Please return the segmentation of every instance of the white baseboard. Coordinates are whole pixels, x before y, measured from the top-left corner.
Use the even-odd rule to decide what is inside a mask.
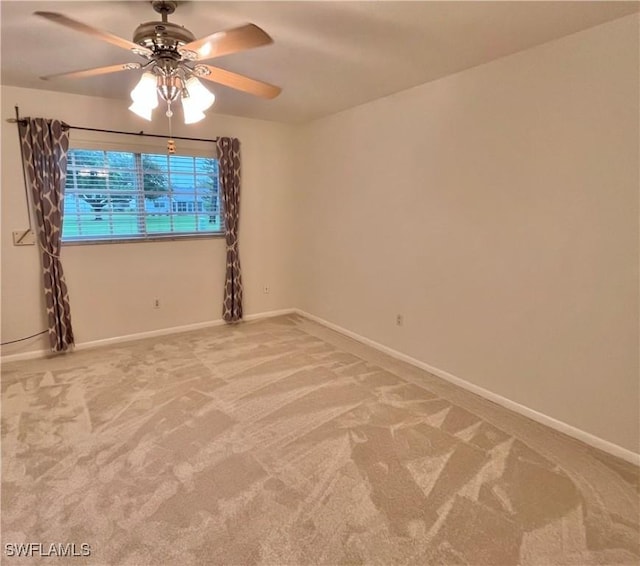
[[[249,322],[251,321],[280,316],[297,313],[297,309],[293,308],[287,308],[273,311],[269,311],[262,313],[253,314],[244,316],[242,320]]]
[[[44,358],[52,354],[49,350],[30,350],[30,351],[8,355],[4,355],[0,357],[0,363],[3,364],[16,361],[21,361],[33,359]]]
[[[530,408],[440,369],[342,327],[299,309],[295,309],[296,314],[300,315],[348,337],[382,352],[394,358],[424,370],[443,379],[506,408],[603,451],[636,465],[640,467],[640,454],[634,452],[576,427]]]
[[[75,347],[76,351],[139,340],[149,338],[191,331],[224,325],[226,323],[221,319],[214,320],[148,331],[79,343]],[[26,352],[3,356],[0,359],[1,363],[5,363],[33,359],[43,358],[54,355],[48,350],[34,350]],[[248,322],[268,318],[294,313],[295,309],[282,309],[277,310],[243,316],[243,320]]]

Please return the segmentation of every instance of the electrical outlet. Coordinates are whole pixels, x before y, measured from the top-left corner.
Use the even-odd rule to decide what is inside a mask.
[[[403,326],[404,319],[402,314],[397,314],[396,317],[396,325],[399,326]]]
[[[270,292],[270,286],[267,284],[266,283],[263,287],[263,293],[265,294],[269,294]]]
[[[159,298],[155,298],[153,303],[154,309],[159,309],[160,307],[160,300]]]

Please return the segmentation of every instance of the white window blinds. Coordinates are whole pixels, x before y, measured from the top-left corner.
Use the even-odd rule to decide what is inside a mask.
[[[210,157],[81,149],[71,149],[68,153],[67,177],[64,196],[63,242],[145,239],[213,234],[224,232],[218,176],[218,160]]]

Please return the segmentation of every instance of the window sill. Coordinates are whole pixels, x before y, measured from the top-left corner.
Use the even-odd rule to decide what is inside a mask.
[[[141,237],[105,238],[101,238],[81,240],[72,240],[62,241],[62,246],[94,245],[109,244],[134,243],[140,243],[164,241],[178,241],[191,240],[214,239],[225,238],[224,232],[217,232],[215,233],[188,233],[177,235],[176,234]]]

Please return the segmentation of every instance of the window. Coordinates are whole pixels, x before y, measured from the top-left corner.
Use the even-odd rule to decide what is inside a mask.
[[[71,149],[68,153],[67,176],[64,201],[63,242],[146,239],[220,233],[224,230],[218,177],[218,159],[206,157],[79,149]]]

